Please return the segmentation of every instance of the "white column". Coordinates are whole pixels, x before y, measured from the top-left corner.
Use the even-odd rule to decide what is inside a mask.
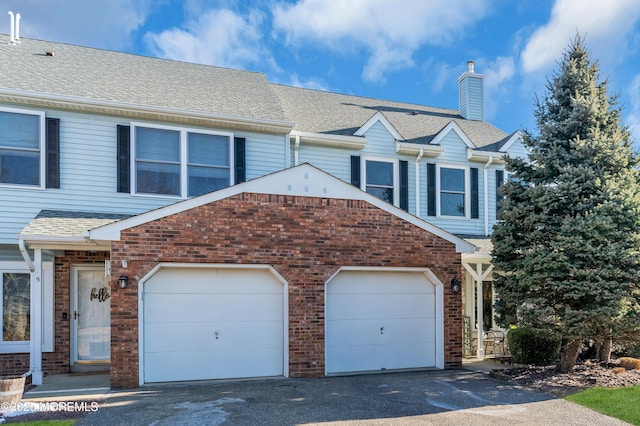
[[[30,294],[30,368],[32,375],[32,383],[39,386],[43,383],[42,360],[42,336],[43,332],[42,327],[43,292],[42,277],[42,253],[41,249],[34,249],[34,269],[31,273]]]
[[[475,281],[477,292],[476,302],[477,312],[476,322],[477,326],[477,358],[484,358],[485,353],[484,349],[483,334],[483,284],[482,280],[476,278]],[[478,263],[477,268],[481,270],[477,273],[481,278],[481,271],[482,265]]]

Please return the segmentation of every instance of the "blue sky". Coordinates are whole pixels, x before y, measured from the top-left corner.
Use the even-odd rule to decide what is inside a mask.
[[[537,133],[532,113],[534,97],[544,95],[546,80],[556,69],[562,53],[576,33],[584,34],[593,59],[599,60],[602,78],[608,78],[610,94],[619,94],[625,123],[630,127],[636,146],[640,147],[640,0],[296,0],[207,1],[203,0],[111,0],[107,1],[67,0],[0,0],[0,32],[9,33],[9,11],[21,13],[20,30],[21,36],[172,59],[263,72],[271,82],[362,96],[458,109],[457,79],[466,69],[466,61],[474,60],[476,72],[485,75],[486,119],[509,133],[524,128]]]

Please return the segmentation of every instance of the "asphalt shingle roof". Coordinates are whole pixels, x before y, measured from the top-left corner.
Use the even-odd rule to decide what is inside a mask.
[[[457,110],[437,108],[414,104],[382,100],[280,85],[272,85],[280,98],[289,121],[295,122],[294,130],[339,135],[351,135],[377,112],[381,112],[408,143],[428,143],[445,127],[453,120],[477,147],[504,142],[508,139],[509,135],[487,122],[467,120],[460,116]]]
[[[22,230],[21,235],[32,236],[36,235],[43,236],[78,237],[88,230],[130,217],[129,215],[105,213],[51,210],[43,210]]]
[[[258,73],[147,57],[58,43],[21,38],[20,44],[8,45],[9,37],[0,34],[0,88],[16,89],[55,95],[82,97],[90,100],[119,102],[151,107],[171,108],[186,111],[214,113],[238,117],[271,120],[283,120],[284,113],[279,100],[263,73]],[[53,52],[53,56],[47,56],[46,52]]]
[[[4,89],[81,98],[89,101],[114,102],[153,108],[173,109],[186,112],[219,114],[234,117],[295,123],[295,130],[336,135],[351,135],[377,112],[382,112],[407,143],[428,143],[453,120],[478,148],[497,150],[511,136],[487,122],[466,120],[455,110],[271,84],[263,73],[237,70],[141,56],[117,52],[24,38],[19,45],[8,45],[8,35],[0,35],[0,91]]]

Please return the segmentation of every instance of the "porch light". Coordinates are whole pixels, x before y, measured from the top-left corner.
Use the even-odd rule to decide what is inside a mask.
[[[456,278],[453,278],[451,281],[451,289],[454,294],[458,294],[460,292],[461,288],[461,281]]]
[[[128,276],[124,275],[121,275],[118,280],[118,283],[119,287],[123,289],[127,287],[128,285],[128,280],[129,280]]]

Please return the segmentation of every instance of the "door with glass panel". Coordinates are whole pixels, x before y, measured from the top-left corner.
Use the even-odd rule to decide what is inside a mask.
[[[72,356],[73,363],[80,362],[105,362],[110,360],[110,294],[109,277],[105,275],[105,270],[102,265],[98,267],[90,266],[78,266],[73,268],[72,277]]]

